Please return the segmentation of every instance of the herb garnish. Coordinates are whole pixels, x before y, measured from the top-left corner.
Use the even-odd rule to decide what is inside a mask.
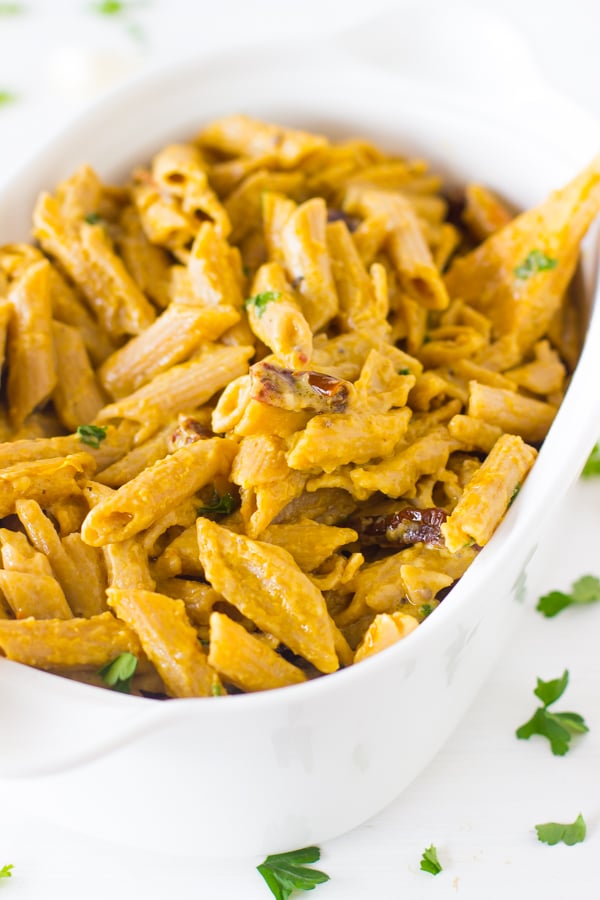
[[[0,870],[0,878],[5,878],[12,877],[12,871],[14,867],[11,863],[3,866]]]
[[[405,367],[398,370],[398,374],[401,375],[410,375],[411,373],[409,367]]]
[[[227,493],[219,498],[218,494],[213,504],[200,507],[197,510],[197,515],[209,517],[216,515],[228,515],[232,512],[235,505],[235,501],[231,493]]]
[[[573,823],[568,824],[556,823],[552,822],[541,824],[535,826],[539,841],[551,845],[555,845],[560,842],[570,846],[583,841],[586,836],[586,823],[580,813]]]
[[[293,891],[312,891],[316,886],[329,880],[329,876],[325,873],[316,869],[306,867],[305,863],[313,863],[320,860],[320,848],[314,846],[285,853],[270,855],[256,868],[265,881],[276,900],[287,900]]]
[[[433,875],[439,874],[443,869],[443,868],[439,861],[437,854],[436,846],[432,845],[424,850],[420,864],[420,869]]]
[[[433,606],[429,603],[425,603],[419,607],[419,611],[421,615],[425,618],[429,616],[433,610]]]
[[[555,616],[564,609],[572,605],[586,605],[600,600],[600,578],[590,575],[584,575],[572,584],[570,595],[559,591],[553,591],[539,598],[536,609],[548,618]]]
[[[244,303],[246,310],[253,308],[258,318],[261,318],[266,308],[269,303],[280,299],[281,295],[281,291],[266,291],[247,298]]]
[[[138,660],[136,656],[128,652],[122,652],[115,659],[99,670],[99,674],[102,678],[106,685],[120,692],[126,693],[130,693],[131,689],[131,681],[136,670]]]
[[[13,93],[9,91],[5,90],[0,90],[0,107],[11,104],[17,100],[17,96]]]
[[[553,755],[564,756],[568,751],[572,735],[590,731],[581,715],[570,712],[556,713],[548,711],[548,707],[561,697],[567,687],[570,673],[566,669],[560,678],[545,682],[538,678],[534,694],[542,701],[543,705],[537,709],[531,719],[517,729],[516,736],[520,739],[528,739],[533,735],[537,734],[548,738]]]
[[[550,257],[538,249],[533,249],[525,258],[514,270],[514,273],[518,279],[525,280],[540,272],[552,270],[557,266],[558,260]]]
[[[598,442],[591,452],[582,470],[581,475],[584,478],[600,475],[600,445]]]
[[[509,508],[510,508],[518,495],[520,491],[522,486],[521,482],[518,482],[515,487],[513,491],[509,500],[508,507]]]
[[[98,212],[91,212],[84,217],[86,223],[93,225],[99,224],[102,220],[102,218]]]
[[[76,432],[82,443],[95,449],[99,448],[101,442],[106,438],[107,426],[81,425],[77,427]]]

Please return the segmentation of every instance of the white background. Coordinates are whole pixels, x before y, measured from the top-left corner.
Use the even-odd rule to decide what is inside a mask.
[[[567,610],[550,621],[533,610],[536,597],[551,589],[565,589],[583,573],[600,574],[600,482],[577,482],[552,520],[529,573],[529,604],[517,633],[456,734],[416,782],[375,819],[322,847],[322,867],[332,878],[313,895],[321,900],[456,898],[463,900],[597,898],[600,894],[600,664],[600,606]],[[127,18],[94,15],[87,0],[29,0],[25,14],[12,18],[0,17],[0,89],[16,93],[17,102],[0,110],[0,180],[110,84],[151,67],[232,45],[334,29],[392,5],[401,10],[409,4],[351,0],[305,0],[301,2],[166,0],[135,4]],[[114,831],[101,843],[79,835],[75,821],[70,832],[3,807],[0,796],[0,865],[14,863],[14,878],[0,881],[0,896],[17,900],[98,900],[130,898],[204,898],[208,900],[257,900],[271,896],[254,868],[260,860],[232,858],[224,863],[201,858],[184,859],[122,848],[118,837],[128,831],[127,809],[115,810]],[[489,0],[477,6],[499,12],[523,34],[545,79],[600,117],[600,95],[597,60],[600,10],[592,0],[558,3],[551,0]],[[566,758],[553,757],[544,740],[517,741],[513,731],[532,714],[536,704],[532,691],[537,677],[556,678],[568,667],[572,682],[558,707],[583,713],[592,731],[575,741]],[[548,847],[537,842],[534,824],[549,821],[572,821],[581,811],[588,823],[588,837],[583,845]],[[435,878],[418,870],[422,850],[434,842],[445,870]],[[463,53],[470,37],[448,29],[448,43]],[[429,3],[432,16],[449,5],[442,1]],[[472,76],[483,82],[493,74],[478,69]]]

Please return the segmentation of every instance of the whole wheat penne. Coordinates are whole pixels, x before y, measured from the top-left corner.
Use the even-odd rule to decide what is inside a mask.
[[[192,409],[201,406],[228,383],[246,372],[247,361],[254,351],[252,347],[206,345],[197,358],[176,366],[161,374],[126,398],[108,406],[99,412],[96,422],[103,423],[123,419],[140,424],[135,439],[136,445],[143,442],[182,409]]]
[[[58,322],[53,322],[52,330],[55,349],[57,382],[52,395],[55,410],[65,428],[75,431],[79,425],[93,421],[99,411],[105,404],[105,398],[101,392],[81,337],[76,329]]]
[[[242,626],[221,613],[213,612],[210,618],[210,644],[208,662],[223,679],[246,691],[261,691],[301,683],[307,679],[302,671],[285,660],[266,644],[251,634]]]
[[[18,463],[0,470],[0,518],[15,512],[16,501],[21,498],[34,499],[44,504],[48,504],[62,497],[81,493],[81,488],[95,469],[94,459],[88,453],[78,453],[65,457]]]
[[[16,619],[25,619],[31,617],[38,619],[70,619],[73,615],[60,585],[53,576],[26,573],[9,570],[0,570],[0,590],[14,614]]]
[[[109,604],[123,622],[136,632],[147,656],[152,661],[163,680],[170,694],[175,697],[198,697],[209,696],[220,686],[217,678],[200,647],[196,632],[186,615],[184,602],[157,593],[143,590],[109,588],[107,592]]]
[[[94,547],[125,540],[137,534],[182,501],[190,497],[219,474],[228,474],[237,448],[233,442],[219,438],[195,442],[158,461],[93,508],[84,521],[81,532],[83,540]]]
[[[54,389],[57,380],[51,318],[52,314],[50,299],[48,262],[43,261],[30,266],[13,284],[9,297],[13,309],[8,334],[8,396],[10,417],[15,427],[19,427],[33,410],[46,401]]]
[[[173,303],[141,334],[131,340],[103,362],[98,374],[102,385],[111,397],[117,399],[127,396],[162,372],[190,357],[192,353],[206,337],[203,325],[203,313],[194,308]],[[88,417],[87,421],[94,417]]]
[[[52,523],[35,500],[20,499],[15,503],[15,510],[33,546],[40,552],[46,555],[50,563],[54,575],[61,587],[72,611],[75,616],[87,617],[102,611],[96,602],[89,603],[90,588],[82,573],[66,551]]]
[[[471,542],[483,546],[487,543],[514,496],[533,464],[537,455],[535,449],[524,443],[520,437],[513,435],[502,435],[497,441],[479,470],[468,483],[459,502],[442,528],[447,548],[453,553]]]
[[[331,269],[331,265],[326,243],[326,229],[327,213],[324,201],[319,198],[313,198],[300,205],[293,213],[284,227],[282,242],[282,251],[288,275],[293,284],[298,283],[298,290],[304,315],[314,332],[318,331],[335,316],[338,310],[338,300]]]
[[[526,441],[536,443],[544,439],[556,414],[556,406],[504,389],[480,384],[473,380],[470,384],[468,414],[500,428],[507,433],[520,435]]]
[[[335,651],[333,630],[323,596],[300,570],[289,553],[281,548],[235,534],[204,518],[199,518],[197,523],[200,558],[210,584],[230,602],[262,629],[273,634],[294,651],[314,664],[321,672],[334,672],[339,666]]]
[[[77,669],[83,667],[98,669],[113,660],[125,651],[139,657],[141,653],[141,646],[136,634],[122,621],[116,618],[109,611],[88,619],[72,618],[63,620],[57,619],[38,620],[31,618],[16,621],[0,620],[0,651],[6,658],[42,669]]]

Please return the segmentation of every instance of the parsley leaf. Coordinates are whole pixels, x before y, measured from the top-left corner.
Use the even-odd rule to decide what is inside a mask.
[[[553,755],[563,756],[568,752],[572,735],[579,733],[584,733],[589,730],[582,716],[576,713],[569,712],[557,713],[548,711],[548,707],[561,697],[568,685],[569,673],[567,669],[560,678],[545,682],[538,678],[534,694],[541,700],[544,705],[538,708],[530,719],[516,730],[516,736],[520,739],[528,739],[535,734],[548,738]]]
[[[102,441],[106,438],[107,426],[81,425],[77,427],[76,432],[82,443],[86,444],[94,449],[98,449],[101,441]]]
[[[11,104],[17,100],[17,96],[13,93],[9,91],[5,90],[0,90],[0,107]]]
[[[99,224],[102,220],[102,218],[98,212],[91,212],[84,217],[86,223],[93,225]]]
[[[288,900],[292,892],[296,890],[307,891],[313,890],[316,886],[329,880],[329,876],[323,872],[312,868],[307,868],[305,864],[315,862],[320,859],[320,851],[318,847],[314,846],[281,854],[269,855],[257,869],[267,884],[276,900]]]
[[[419,607],[419,611],[423,618],[427,618],[433,610],[433,606],[429,603],[425,603]]]
[[[568,685],[569,675],[568,670],[565,670],[563,674],[560,678],[551,680],[546,682],[538,678],[536,687],[533,692],[542,702],[545,708],[551,705],[562,696]]]
[[[585,464],[581,473],[581,477],[586,478],[600,475],[600,443],[597,443],[591,452]]]
[[[136,656],[128,652],[123,652],[112,661],[102,668],[99,673],[106,685],[118,691],[125,693],[130,693],[131,689],[131,681],[136,669],[138,660]]]
[[[600,600],[600,578],[590,575],[584,575],[572,584],[570,595],[559,591],[553,591],[539,598],[536,609],[548,618],[553,617],[570,605],[586,605]]]
[[[407,367],[403,367],[398,370],[398,374],[401,375],[410,375],[411,373],[409,368]]]
[[[573,823],[568,824],[556,823],[552,822],[540,824],[535,826],[539,841],[551,845],[555,845],[560,842],[570,846],[583,841],[586,836],[586,823],[580,813]]]
[[[512,493],[508,504],[508,508],[510,508],[518,495],[520,491],[522,486],[521,482],[517,482],[517,483]]]
[[[118,0],[99,0],[101,1],[92,5],[91,9],[99,14],[108,16],[117,15],[125,11],[127,4]]]
[[[234,499],[231,493],[227,493],[220,497],[217,494],[215,500],[212,505],[206,505],[197,509],[197,516],[203,516],[228,515],[232,512],[235,505]]]
[[[526,280],[537,273],[554,269],[559,261],[548,256],[538,249],[533,249],[523,261],[523,262],[514,269],[514,273],[518,279]]]
[[[244,304],[246,310],[253,308],[258,318],[261,318],[266,308],[269,303],[280,299],[281,295],[281,291],[266,291],[245,299]]]
[[[14,867],[11,863],[3,866],[0,870],[0,878],[5,878],[12,877],[12,871]]]
[[[433,875],[439,874],[443,869],[443,868],[439,861],[437,854],[436,846],[432,845],[424,850],[420,864],[420,869]]]

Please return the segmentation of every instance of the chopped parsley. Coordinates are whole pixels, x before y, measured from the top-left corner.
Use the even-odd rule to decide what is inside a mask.
[[[91,9],[101,15],[109,16],[118,15],[126,11],[128,4],[119,0],[99,0],[101,1],[92,5]]]
[[[82,443],[95,449],[99,448],[101,442],[106,438],[107,426],[81,425],[77,427],[76,432]]]
[[[600,578],[590,575],[584,575],[572,584],[570,595],[560,591],[553,591],[539,598],[536,609],[548,618],[553,617],[569,606],[576,605],[586,605],[600,600]]]
[[[269,303],[280,299],[281,295],[281,291],[266,291],[245,299],[244,304],[247,311],[253,308],[258,318],[261,318],[266,308]]]
[[[515,487],[512,493],[508,504],[508,508],[510,508],[518,495],[520,491],[522,486],[521,482],[518,482]]]
[[[213,504],[200,507],[197,510],[197,515],[209,517],[220,515],[228,515],[233,511],[235,504],[234,498],[231,493],[227,493],[220,497],[217,495]]]
[[[410,370],[407,366],[398,370],[398,374],[401,375],[411,375]]]
[[[568,824],[556,823],[552,822],[541,824],[535,826],[539,841],[551,845],[555,845],[560,842],[570,846],[583,841],[586,836],[586,823],[580,813],[573,823]]]
[[[429,616],[433,610],[433,605],[427,603],[420,606],[419,611],[421,615],[425,618]]]
[[[514,270],[514,273],[519,280],[526,280],[540,272],[552,270],[557,266],[558,260],[550,257],[538,249],[533,249],[525,258]]]
[[[436,846],[432,845],[424,850],[420,864],[420,869],[433,875],[439,874],[443,869],[443,868],[439,861],[437,854]]]
[[[320,860],[320,849],[315,846],[302,849],[268,856],[257,868],[276,900],[288,900],[293,891],[311,891],[318,885],[328,881],[329,877],[326,873],[306,866],[307,863],[313,863]]]
[[[597,443],[591,452],[582,470],[581,475],[584,478],[594,477],[600,475],[600,444]]]
[[[7,90],[0,90],[0,107],[8,105],[15,102],[17,100],[17,96],[13,93]]]
[[[219,681],[213,680],[211,687],[211,692],[212,696],[221,696],[225,695],[225,691]]]
[[[520,739],[527,739],[536,734],[547,738],[550,744],[553,755],[564,756],[568,751],[573,734],[585,733],[589,730],[582,716],[576,713],[568,712],[557,713],[548,711],[548,707],[554,703],[562,696],[568,684],[569,676],[567,669],[560,678],[545,682],[538,678],[534,694],[542,701],[543,705],[537,709],[531,719],[517,729],[516,736]]]
[[[136,670],[138,660],[136,656],[128,652],[123,652],[100,670],[98,674],[100,675],[107,686],[124,693],[130,693],[131,689],[131,681]]]
[[[98,212],[92,212],[84,217],[87,224],[94,225],[99,224],[102,220],[102,218]]]
[[[7,864],[0,868],[0,878],[5,878],[12,877],[12,871],[15,867],[11,864]]]

